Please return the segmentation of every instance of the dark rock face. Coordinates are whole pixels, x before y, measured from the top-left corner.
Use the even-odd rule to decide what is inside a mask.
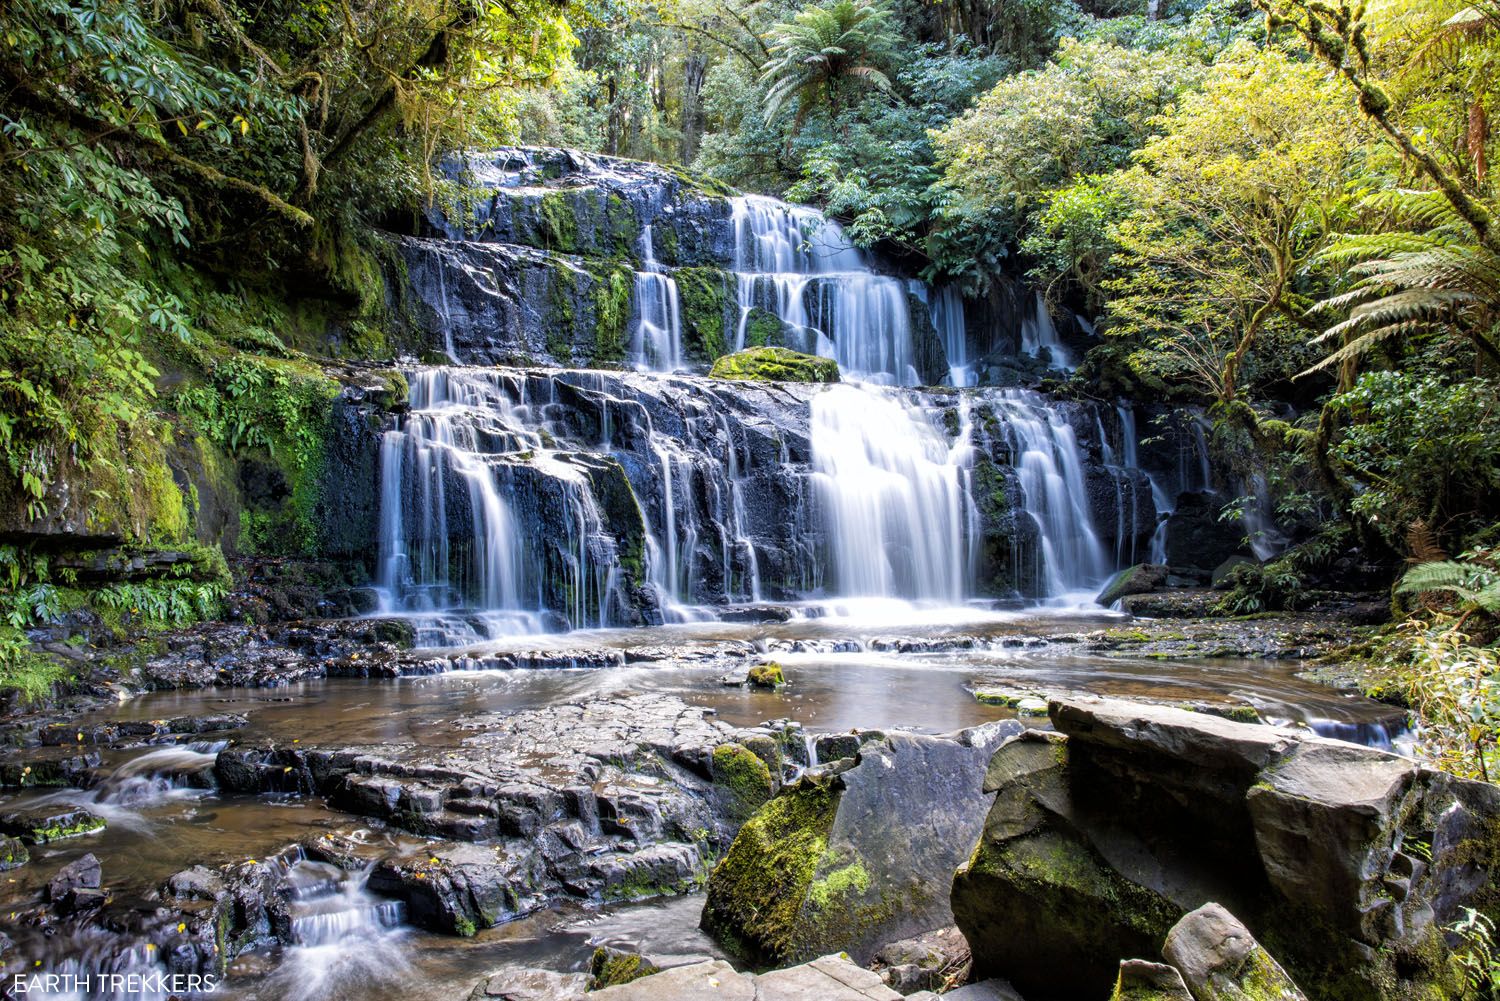
[[[974,951],[977,973],[1008,976],[1026,996],[1040,1000],[1106,994],[1121,959],[1157,955],[1170,929],[1184,914],[1213,900],[1232,910],[1315,998],[1393,1000],[1458,989],[1460,973],[1441,932],[1465,906],[1490,909],[1500,897],[1492,875],[1500,858],[1494,832],[1500,821],[1500,788],[1456,779],[1372,749],[1199,714],[1107,700],[1055,700],[1050,710],[1057,734],[1028,734],[1003,746],[992,760],[985,787],[997,794],[976,851],[955,877],[952,908]]]
[[[1177,498],[1176,509],[1168,520],[1167,556],[1170,566],[1189,570],[1207,576],[1233,555],[1250,556],[1244,542],[1245,530],[1240,520],[1221,521],[1218,516],[1223,500],[1207,493],[1186,493]]]
[[[986,761],[1000,741],[1021,731],[1018,723],[1007,721],[965,731],[948,738],[893,733],[858,747],[856,758],[804,779],[751,817],[710,879],[702,926],[758,964],[793,962],[833,951],[844,951],[864,964],[882,944],[950,925],[951,913],[943,888],[980,826],[987,803],[979,787]]]

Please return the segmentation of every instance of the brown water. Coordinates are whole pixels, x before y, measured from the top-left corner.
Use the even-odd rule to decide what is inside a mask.
[[[710,709],[735,726],[791,717],[815,732],[871,728],[945,732],[1011,715],[1011,710],[976,702],[972,689],[990,686],[1037,692],[1088,692],[1176,701],[1249,701],[1270,717],[1352,728],[1390,719],[1390,708],[1300,680],[1292,663],[1244,660],[1169,660],[1078,655],[1076,644],[1021,645],[1036,634],[1098,620],[1037,621],[1035,617],[978,615],[965,621],[938,616],[899,627],[819,618],[772,626],[701,624],[642,630],[603,630],[495,644],[477,653],[539,648],[655,649],[662,659],[615,668],[475,671],[395,680],[332,679],[275,689],[224,689],[150,694],[86,719],[148,719],[229,711],[248,716],[249,726],[230,735],[236,741],[329,746],[411,740],[431,746],[455,745],[464,735],[454,723],[469,716],[631,693],[668,694]],[[575,970],[587,961],[591,941],[611,940],[663,953],[718,954],[696,928],[698,900],[690,898],[590,914],[576,909],[544,913],[464,941],[398,928],[355,929],[353,936],[245,959],[236,965],[228,996],[265,1001],[400,996],[419,999],[460,998],[482,974],[512,964]],[[1,915],[34,896],[58,866],[91,850],[102,859],[107,885],[128,900],[188,865],[264,857],[314,833],[360,823],[313,800],[222,797],[211,791],[157,788],[124,774],[191,751],[159,748],[109,752],[101,772],[114,776],[104,802],[98,790],[30,792],[7,796],[0,805],[45,799],[76,801],[107,817],[107,832],[35,850],[33,864],[5,875],[0,900]],[[783,664],[792,683],[780,693],[725,687],[720,677],[755,661],[746,651],[765,651]],[[834,646],[871,646],[898,636],[928,640],[958,634],[978,637],[993,647],[932,652],[827,651]],[[214,746],[199,745],[197,762],[209,768]],[[371,838],[410,838],[373,831]],[[727,649],[735,655],[695,659]]]

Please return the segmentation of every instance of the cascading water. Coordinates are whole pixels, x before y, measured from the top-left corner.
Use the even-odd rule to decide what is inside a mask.
[[[919,385],[909,305],[903,281],[874,273],[863,254],[844,237],[841,227],[816,211],[753,195],[732,200],[734,263],[738,285],[739,320],[734,344],[738,350],[747,346],[749,318],[756,307],[772,312],[798,342],[790,347],[837,360],[843,373],[869,381]]]
[[[1042,553],[1040,594],[1057,601],[1081,593],[1093,594],[1115,567],[1097,533],[1088,504],[1084,473],[1084,457],[1073,429],[1041,395],[1022,390],[1002,390],[994,403],[1005,416],[1026,512],[1038,526]]]
[[[811,438],[815,479],[827,522],[834,584],[840,596],[895,597],[957,603],[973,593],[973,548],[978,521],[970,489],[971,450],[965,409],[963,426],[952,445],[928,415],[893,392],[866,387],[835,386],[815,396],[811,405]]]
[[[1051,315],[1041,292],[1036,292],[1032,312],[1021,323],[1021,348],[1023,353],[1048,360],[1053,368],[1071,371],[1076,367],[1071,354],[1063,344],[1052,320]]]
[[[381,462],[381,518],[378,580],[384,613],[415,613],[420,643],[479,639],[541,630],[546,591],[562,590],[569,598],[558,611],[578,625],[608,622],[612,585],[613,541],[605,534],[582,472],[548,449],[541,434],[529,427],[502,375],[476,370],[439,368],[417,371],[410,377],[409,414],[383,438]],[[553,491],[549,497],[522,496],[516,486],[538,460],[545,463]],[[532,532],[544,520],[553,545],[544,552]],[[550,519],[538,516],[544,501],[551,501]]]
[[[708,199],[647,166],[580,156],[556,167],[583,182],[550,189],[547,164],[514,151],[475,171],[495,192],[470,226],[437,226],[450,240],[416,240],[408,247],[435,323],[462,318],[462,336],[441,332],[450,354],[493,360],[542,347],[548,357],[571,360],[613,350],[626,366],[658,375],[528,369],[423,368],[410,374],[409,408],[382,441],[379,571],[382,613],[413,616],[422,645],[449,645],[537,630],[696,619],[727,603],[870,596],[947,603],[1012,593],[1057,599],[1095,585],[1142,549],[1169,492],[1147,489],[1136,461],[1132,414],[1107,412],[1121,444],[1090,453],[1104,410],[1015,391],[976,389],[959,292],[881,274],[822,213],[760,196]],[[688,352],[689,316],[694,346],[778,343],[837,360],[845,383],[836,387],[717,383],[674,374],[707,361]],[[989,533],[1019,531],[1008,551],[1038,550],[1016,565],[1012,591],[977,573]],[[1039,298],[1024,332],[1026,350],[1067,366],[1071,360]],[[627,323],[609,331],[621,307],[616,278],[624,247],[638,257]],[[948,382],[964,392],[908,390],[925,379]],[[983,499],[974,485],[981,453],[986,463]],[[556,222],[560,203],[576,228]]]
[[[635,274],[634,304],[635,318],[631,335],[630,362],[637,370],[671,372],[682,368],[682,329],[680,295],[675,279],[663,271],[656,259],[652,226],[648,224],[643,229],[641,239],[642,269]]]

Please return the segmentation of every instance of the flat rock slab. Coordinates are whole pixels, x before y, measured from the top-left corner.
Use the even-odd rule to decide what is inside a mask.
[[[464,718],[451,722],[454,740],[437,747],[414,743],[335,747],[239,746],[221,752],[214,767],[221,789],[234,792],[320,795],[337,808],[441,840],[404,856],[380,858],[370,881],[374,891],[406,901],[411,921],[433,930],[466,934],[529,913],[564,898],[612,902],[685,892],[705,877],[705,858],[726,848],[742,816],[771,794],[783,771],[783,733],[769,729],[741,730],[706,716],[703,710],[670,696],[632,695]],[[735,776],[725,775],[719,763],[730,758],[741,766]]]
[[[857,966],[841,956],[825,956],[808,963],[756,976],[736,972],[727,962],[717,960],[671,969],[630,983],[590,993],[587,998],[602,1001],[901,1001],[902,996],[885,985],[877,974]]]
[[[959,987],[941,996],[948,1001],[1023,1001],[1022,997],[1004,980],[992,979]]]

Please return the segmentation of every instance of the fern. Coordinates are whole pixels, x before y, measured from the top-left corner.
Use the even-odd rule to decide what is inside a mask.
[[[1473,563],[1450,560],[1421,563],[1411,568],[1396,588],[1398,594],[1452,593],[1465,603],[1465,610],[1479,610],[1491,615],[1500,615],[1500,573],[1491,568]]]

